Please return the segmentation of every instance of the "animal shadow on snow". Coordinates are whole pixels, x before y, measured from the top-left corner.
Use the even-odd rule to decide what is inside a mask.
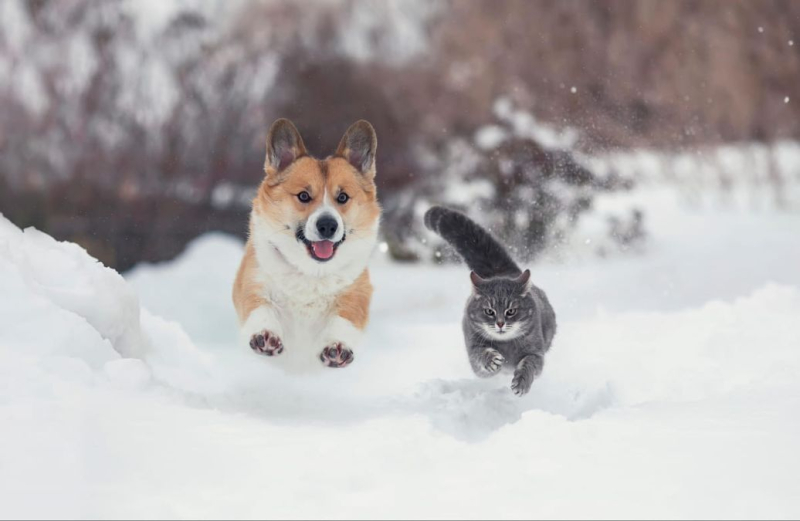
[[[434,428],[463,441],[473,442],[485,439],[503,426],[517,422],[526,412],[533,411],[560,416],[570,421],[585,419],[614,404],[614,394],[609,386],[587,389],[574,382],[563,382],[545,375],[535,382],[527,396],[517,397],[509,390],[510,374],[491,379],[465,378],[452,380],[436,379],[417,382],[401,388],[383,383],[375,371],[363,370],[332,371],[308,376],[284,374],[263,364],[252,364],[252,358],[235,356],[226,360],[217,359],[213,365],[218,391],[195,396],[209,407],[249,415],[278,423],[293,424],[319,423],[324,424],[358,423],[393,415],[420,415],[428,418]]]
[[[496,380],[467,379],[447,381],[439,380],[426,383],[417,394],[415,405],[418,412],[426,414],[436,428],[463,441],[481,441],[503,426],[519,421],[525,413],[536,411],[561,417],[569,421],[576,421],[586,419],[611,406],[614,401],[614,394],[609,386],[589,391],[560,386],[544,377],[534,383],[530,392],[522,397],[515,396],[507,386],[500,386],[500,381],[506,383],[502,376]]]

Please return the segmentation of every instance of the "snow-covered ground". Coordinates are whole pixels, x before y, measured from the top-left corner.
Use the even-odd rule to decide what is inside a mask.
[[[464,267],[396,266],[379,257],[373,270],[376,292],[367,339],[351,368],[305,376],[284,376],[238,342],[229,290],[242,248],[237,240],[217,234],[199,238],[174,263],[139,267],[124,278],[96,263],[79,248],[0,220],[0,517],[250,517],[502,517],[652,517],[797,518],[800,510],[800,215],[770,212],[688,211],[671,190],[651,189],[601,200],[610,209],[634,200],[646,206],[650,239],[642,253],[599,260],[578,254],[592,230],[578,231],[572,257],[532,267],[536,282],[548,292],[559,316],[559,331],[542,377],[522,400],[511,394],[507,376],[480,382],[470,373],[458,324],[469,285]]]

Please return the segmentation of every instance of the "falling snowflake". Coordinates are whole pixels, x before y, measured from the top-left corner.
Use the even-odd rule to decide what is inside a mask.
[[[570,90],[573,94],[577,92],[577,88],[574,86],[572,86]]]
[[[784,99],[784,102],[785,104],[789,102],[790,100],[790,99],[787,95]]]

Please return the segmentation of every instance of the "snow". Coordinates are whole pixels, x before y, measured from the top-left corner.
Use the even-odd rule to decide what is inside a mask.
[[[18,67],[16,75],[12,81],[15,93],[29,111],[38,117],[42,115],[47,109],[49,105],[49,99],[41,77],[34,67],[24,64]]]
[[[85,346],[79,341],[63,348],[81,352],[84,348],[104,352],[96,340],[107,342],[119,353],[130,356],[141,355],[145,346],[138,327],[139,303],[133,290],[116,271],[102,267],[83,250],[74,244],[59,244],[50,237],[34,229],[29,229],[22,233],[4,220],[0,245],[2,256],[2,275],[4,294],[13,298],[4,298],[0,303],[5,325],[33,342],[32,348],[46,355],[60,355],[63,349],[52,337],[63,333],[57,328],[50,333],[35,318],[39,316],[47,317],[51,312],[68,321],[70,317],[80,318],[68,326],[92,336],[91,341]],[[46,335],[47,341],[38,340],[41,335]],[[20,341],[11,334],[13,342]]]
[[[64,76],[61,81],[62,87],[68,95],[77,97],[88,88],[91,79],[97,71],[99,65],[99,61],[88,35],[78,33],[70,37],[66,45],[65,55],[70,74]]]
[[[25,11],[25,6],[23,0],[7,0],[0,3],[0,41],[9,47],[9,51],[16,53],[22,50],[25,46],[29,38],[32,31],[30,20]]]
[[[566,149],[574,149],[579,137],[578,131],[572,127],[558,128],[538,120],[530,112],[516,108],[511,100],[506,97],[499,97],[493,105],[494,116],[513,129],[513,135],[519,138],[530,139],[549,149],[561,150]]]
[[[800,210],[800,143],[793,141],[778,141],[767,145],[760,143],[731,143],[719,146],[711,146],[676,152],[670,152],[642,149],[631,151],[614,152],[581,157],[593,170],[602,173],[613,171],[624,178],[636,179],[638,185],[661,186],[665,184],[680,190],[691,204],[706,210],[731,209],[747,209],[760,211],[778,205],[786,209]]]
[[[474,140],[478,147],[484,150],[492,150],[497,148],[508,139],[508,131],[497,125],[486,125],[478,129],[478,130],[475,134]]]
[[[350,4],[339,30],[338,43],[342,54],[363,62],[378,61],[385,64],[400,65],[424,53],[428,46],[427,23],[441,12],[441,5],[434,2],[415,0],[389,0],[379,4],[367,3]]]
[[[167,63],[163,60],[151,55],[144,55],[133,49],[120,51],[118,61],[121,74],[135,84],[136,88],[124,90],[120,97],[120,105],[122,110],[132,115],[144,125],[160,125],[165,123],[175,109],[179,100],[180,94],[177,82]]]
[[[244,2],[240,0],[178,0],[167,2],[160,0],[126,0],[122,6],[123,11],[133,18],[138,40],[149,46],[157,43],[159,35],[182,14],[190,12],[199,14],[222,25],[239,13]]]
[[[376,292],[365,346],[349,369],[288,377],[238,343],[229,290],[242,249],[240,240],[216,233],[200,237],[171,263],[139,266],[123,278],[71,244],[60,243],[33,229],[22,231],[0,217],[0,513],[0,517],[242,517],[498,517],[553,518],[598,517],[755,518],[800,516],[800,453],[797,442],[800,431],[800,269],[800,215],[789,212],[687,207],[676,190],[662,186],[601,197],[598,211],[636,204],[645,206],[651,236],[642,253],[598,259],[584,250],[598,242],[592,229],[579,229],[560,257],[532,267],[537,284],[546,289],[559,315],[559,331],[542,377],[523,400],[512,395],[506,375],[487,382],[471,376],[458,324],[469,285],[463,266],[394,265],[378,251],[372,271]]]

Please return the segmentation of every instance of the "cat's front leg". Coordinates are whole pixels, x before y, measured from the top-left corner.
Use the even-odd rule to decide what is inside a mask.
[[[501,353],[495,349],[480,347],[471,350],[469,358],[472,367],[475,374],[480,377],[488,377],[496,375],[506,360]]]
[[[518,363],[512,381],[511,388],[515,395],[522,396],[528,393],[534,380],[540,375],[543,369],[544,359],[542,355],[538,354],[525,355]]]

